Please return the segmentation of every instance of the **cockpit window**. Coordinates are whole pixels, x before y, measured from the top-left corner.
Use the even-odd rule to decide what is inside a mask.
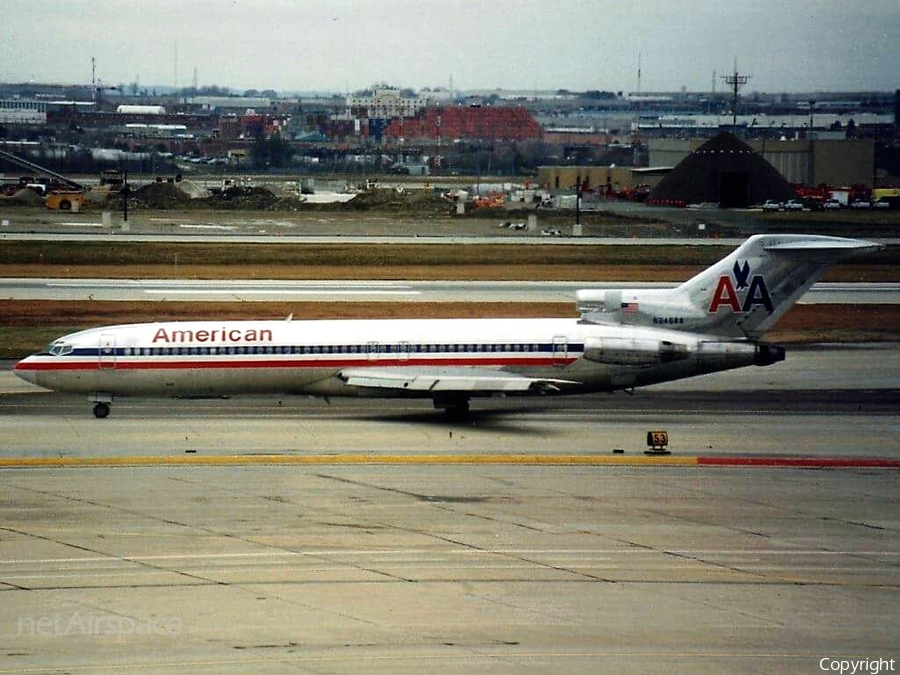
[[[69,354],[73,351],[73,345],[63,342],[56,342],[51,344],[47,351],[54,356],[63,356]]]

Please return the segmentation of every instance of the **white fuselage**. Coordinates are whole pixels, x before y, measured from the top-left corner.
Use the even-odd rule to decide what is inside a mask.
[[[339,376],[344,369],[427,369],[433,372],[474,369],[567,381],[558,393],[580,393],[622,389],[748,365],[754,362],[754,345],[722,342],[720,338],[654,328],[589,324],[573,319],[431,319],[425,320],[216,321],[133,324],[92,329],[60,338],[45,352],[31,356],[16,364],[14,372],[22,378],[54,391],[119,396],[213,396],[247,394],[288,394],[432,397],[429,391],[396,391],[347,385]],[[668,363],[665,359],[623,364],[587,353],[585,345],[599,341],[642,340],[650,344],[677,344],[684,357]]]

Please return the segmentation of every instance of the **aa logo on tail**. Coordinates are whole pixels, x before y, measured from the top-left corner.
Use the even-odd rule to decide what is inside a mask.
[[[708,310],[709,314],[715,313],[723,306],[729,308],[736,313],[748,313],[757,305],[763,306],[770,314],[775,310],[767,287],[765,279],[762,275],[751,275],[751,270],[748,260],[741,264],[736,261],[733,270],[733,280],[731,275],[722,275],[719,279]],[[739,291],[745,291],[742,301]]]

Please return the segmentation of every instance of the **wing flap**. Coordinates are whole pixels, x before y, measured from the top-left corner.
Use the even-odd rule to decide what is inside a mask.
[[[448,369],[426,368],[373,368],[347,368],[338,374],[339,379],[350,386],[401,391],[445,393],[450,392],[499,393],[537,391],[544,393],[552,393],[560,390],[560,386],[582,384],[575,381],[550,378],[533,378],[511,373],[481,368]]]

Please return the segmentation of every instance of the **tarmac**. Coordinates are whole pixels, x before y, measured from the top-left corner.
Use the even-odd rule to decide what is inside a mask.
[[[698,378],[621,395],[475,402],[468,422],[448,420],[422,402],[284,399],[116,401],[110,419],[95,420],[86,400],[43,392],[0,372],[0,673],[111,672],[165,673],[528,672],[816,673],[838,661],[900,661],[900,470],[900,350],[897,345],[820,346],[791,351],[783,364]],[[672,456],[646,456],[646,431],[667,429]]]

